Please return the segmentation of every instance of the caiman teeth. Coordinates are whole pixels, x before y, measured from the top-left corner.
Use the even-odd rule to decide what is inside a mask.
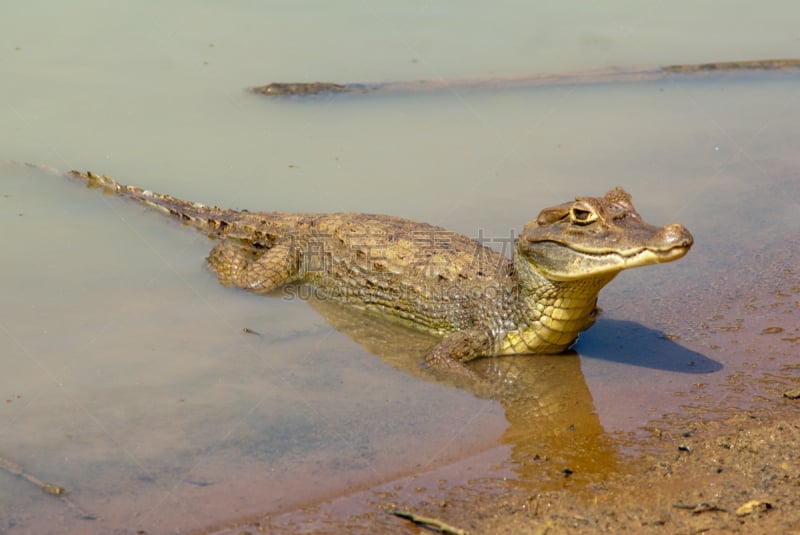
[[[559,244],[579,253],[592,256],[614,256],[622,258],[631,258],[642,254],[648,252],[658,255],[664,255],[680,249],[688,249],[687,245],[677,245],[666,248],[643,247],[627,250],[602,250],[583,248],[574,245],[561,243]]]

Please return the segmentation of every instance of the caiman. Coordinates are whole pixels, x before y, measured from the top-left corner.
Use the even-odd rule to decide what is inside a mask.
[[[89,172],[70,171],[68,175],[95,187],[156,207],[220,240],[206,259],[222,284],[261,294],[308,283],[316,298],[331,300],[362,309],[372,310],[443,338],[426,356],[427,366],[468,375],[475,373],[464,363],[480,356],[563,352],[575,342],[579,333],[595,323],[598,292],[623,269],[677,260],[686,254],[694,242],[691,235],[680,223],[657,227],[645,223],[632,204],[631,196],[619,187],[598,198],[584,197],[543,210],[519,232],[511,260],[480,242],[436,226],[391,216],[356,213],[305,214],[220,209],[117,183],[114,179]]]

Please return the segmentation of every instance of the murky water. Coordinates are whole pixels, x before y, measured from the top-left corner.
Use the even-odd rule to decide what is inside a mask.
[[[481,363],[501,367],[517,388],[493,399],[422,380],[409,367],[431,341],[386,329],[384,339],[337,331],[304,302],[257,297],[221,287],[202,264],[212,242],[146,209],[89,191],[53,174],[4,163],[0,169],[0,221],[4,230],[0,316],[0,455],[36,477],[68,488],[71,503],[97,518],[83,521],[75,508],[7,471],[0,472],[0,532],[173,532],[295,507],[476,456],[471,468],[482,475],[501,473],[540,484],[558,480],[532,460],[544,452],[590,478],[613,469],[620,447],[613,438],[688,404],[730,411],[754,403],[752,383],[797,374],[800,303],[800,160],[796,147],[800,108],[798,76],[664,81],[636,84],[273,102],[243,89],[271,81],[351,81],[469,76],[548,70],[796,56],[796,5],[780,1],[746,14],[726,1],[679,5],[539,8],[508,3],[505,10],[460,2],[458,9],[422,2],[391,8],[359,3],[189,2],[119,4],[78,1],[56,6],[17,1],[0,8],[1,158],[98,171],[137,185],[202,202],[253,210],[362,211],[397,214],[496,239],[496,247],[543,207],[622,185],[632,192],[639,212],[651,223],[682,222],[695,234],[696,248],[681,262],[624,273],[600,296],[606,314],[578,343],[577,355]]]

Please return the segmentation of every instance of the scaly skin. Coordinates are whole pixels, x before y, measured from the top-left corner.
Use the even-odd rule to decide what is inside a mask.
[[[319,297],[378,312],[444,338],[425,358],[428,365],[469,375],[474,373],[463,363],[475,357],[531,353],[558,353],[568,348],[582,331],[594,324],[598,292],[623,269],[674,260],[683,256],[693,244],[688,230],[676,224],[658,228],[644,223],[632,205],[630,196],[619,187],[600,198],[584,198],[545,210],[525,226],[516,241],[513,261],[474,240],[442,228],[390,216],[355,213],[301,214],[223,210],[124,185],[95,173],[72,171],[68,175],[83,180],[89,185],[157,207],[221,240],[208,256],[208,263],[223,284],[258,293],[269,293],[290,283],[310,283]]]

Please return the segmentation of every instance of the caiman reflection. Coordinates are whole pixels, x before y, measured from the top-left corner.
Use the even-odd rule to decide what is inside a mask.
[[[332,326],[393,367],[416,377],[465,389],[480,397],[494,399],[503,406],[508,426],[498,442],[512,447],[511,463],[522,482],[535,482],[539,488],[551,485],[559,488],[567,479],[572,483],[598,481],[616,470],[618,458],[614,445],[602,428],[580,366],[580,358],[574,353],[555,355],[525,356],[479,359],[474,362],[476,368],[485,378],[484,382],[443,372],[439,370],[421,367],[419,363],[429,349],[437,343],[437,338],[405,327],[368,312],[357,312],[330,301],[310,300],[309,304]]]

